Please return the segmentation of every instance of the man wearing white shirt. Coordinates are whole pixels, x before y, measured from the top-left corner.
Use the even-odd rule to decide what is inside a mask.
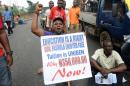
[[[48,8],[45,12],[46,19],[45,24],[46,24],[46,28],[48,31],[50,26],[49,25],[49,20],[50,22],[49,18],[51,9],[54,5],[54,2],[53,1],[49,1],[49,10]]]
[[[112,42],[109,40],[104,40],[103,43],[103,48],[99,49],[96,50],[91,59],[91,64],[94,70],[93,73],[98,72],[100,72],[104,77],[108,77],[106,76],[110,73],[115,73],[117,76],[117,84],[114,86],[124,86],[122,85],[123,73],[126,69],[126,64],[125,66],[124,62],[121,57],[118,53],[119,52],[117,52],[113,50]]]

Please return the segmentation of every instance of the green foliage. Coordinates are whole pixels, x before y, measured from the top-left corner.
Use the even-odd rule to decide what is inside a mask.
[[[26,8],[22,7],[19,7],[15,5],[14,4],[11,8],[12,13],[13,11],[14,16],[17,15],[22,15],[27,13]]]
[[[29,4],[28,11],[30,13],[34,12],[36,5],[40,2],[33,3],[32,1],[28,0],[27,0],[28,6]]]
[[[19,10],[17,6],[15,5],[13,5],[12,9],[11,9],[14,15],[18,15],[19,14]]]

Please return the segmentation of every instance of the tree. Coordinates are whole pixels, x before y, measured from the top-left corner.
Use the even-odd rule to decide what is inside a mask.
[[[28,0],[27,0],[28,6],[29,4],[28,11],[30,13],[34,12],[36,5],[40,2],[33,3],[32,1]]]
[[[11,9],[14,15],[18,15],[19,14],[19,10],[17,6],[13,4],[12,8],[11,6],[12,9]]]

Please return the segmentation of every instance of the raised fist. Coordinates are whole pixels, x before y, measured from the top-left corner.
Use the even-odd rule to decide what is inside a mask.
[[[39,12],[43,10],[43,5],[41,4],[37,4],[35,9],[35,13],[39,14]]]

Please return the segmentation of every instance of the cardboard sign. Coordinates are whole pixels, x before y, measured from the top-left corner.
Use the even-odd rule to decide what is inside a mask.
[[[43,66],[44,76],[44,82],[46,85],[51,84],[58,83],[75,80],[92,77],[90,63],[89,59],[88,50],[86,39],[86,38],[85,34],[81,32],[82,33],[76,33],[61,35],[43,36],[41,38],[41,44],[42,54]]]

